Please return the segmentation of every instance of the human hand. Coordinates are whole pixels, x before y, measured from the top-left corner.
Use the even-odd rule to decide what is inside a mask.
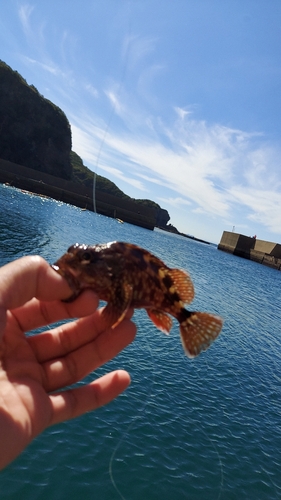
[[[0,269],[0,468],[6,467],[30,442],[36,436],[49,426],[77,416],[106,404],[126,389],[130,382],[130,375],[122,369],[112,372],[86,385],[73,389],[61,390],[80,380],[92,371],[115,356],[134,339],[136,327],[127,317],[114,329],[105,328],[99,309],[93,313],[98,305],[98,297],[91,291],[86,291],[72,303],[60,302],[72,293],[65,280],[52,269],[43,258],[30,256],[22,258],[5,266]],[[78,318],[40,334],[26,336],[25,332],[65,319]]]

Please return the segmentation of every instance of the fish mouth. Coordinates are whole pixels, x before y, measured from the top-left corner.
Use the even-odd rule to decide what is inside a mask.
[[[81,289],[79,282],[76,278],[72,273],[68,271],[64,271],[58,264],[57,262],[51,265],[51,267],[61,276],[66,280],[69,286],[73,292],[71,296],[67,299],[63,299],[63,302],[71,302],[77,298],[80,294],[82,290]]]

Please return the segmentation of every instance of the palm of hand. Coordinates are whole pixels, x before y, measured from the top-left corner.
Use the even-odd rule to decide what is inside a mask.
[[[49,285],[54,282],[54,291],[50,286],[47,291],[32,293],[28,292],[27,302],[16,296],[7,294],[2,297],[3,305],[11,303],[12,307],[2,307],[0,298],[0,432],[1,448],[6,452],[0,455],[0,468],[6,465],[22,451],[32,439],[48,426],[79,415],[109,402],[127,387],[130,381],[129,373],[119,370],[108,374],[87,385],[67,390],[62,390],[83,378],[93,370],[113,357],[129,343],[133,340],[136,331],[135,325],[127,318],[113,330],[105,327],[100,311],[91,312],[97,308],[98,298],[91,292],[86,292],[74,302],[69,304],[57,300],[57,296],[64,299],[69,291],[63,279],[53,275],[57,274],[40,258],[38,266],[42,275],[42,266]],[[56,322],[62,319],[79,318],[36,335],[26,336],[25,332]],[[46,300],[33,298],[29,296],[46,296]],[[53,293],[56,300],[49,300]],[[14,265],[10,264],[0,271]],[[37,269],[37,288],[39,282]],[[19,296],[22,290],[17,290]]]

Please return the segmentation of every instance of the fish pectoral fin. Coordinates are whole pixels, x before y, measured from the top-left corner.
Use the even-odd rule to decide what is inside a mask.
[[[180,325],[180,329],[181,339],[186,355],[191,358],[195,357],[203,351],[207,350],[210,345],[218,337],[223,325],[223,320],[218,316],[202,312],[191,312],[189,316]]]
[[[188,273],[184,271],[177,269],[171,269],[168,274],[169,274],[173,282],[173,284],[183,303],[187,304],[193,301],[194,295],[194,288],[193,283]]]
[[[132,298],[133,289],[130,284],[125,284],[121,288],[116,289],[111,301],[110,300],[102,313],[108,323],[110,327],[115,328],[124,318],[130,306]]]
[[[154,309],[146,309],[147,313],[149,317],[156,327],[166,334],[169,334],[170,330],[172,326],[172,318],[168,315],[160,310]]]

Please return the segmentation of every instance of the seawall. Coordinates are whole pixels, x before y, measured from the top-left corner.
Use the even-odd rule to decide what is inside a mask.
[[[8,183],[12,186],[41,195],[47,196],[56,200],[62,201],[87,210],[94,211],[93,200],[93,191],[85,186],[69,181],[26,167],[1,159],[0,160],[0,183]],[[153,230],[156,224],[157,211],[155,209],[138,204],[131,200],[125,200],[103,192],[96,190],[96,209],[97,213],[114,218],[117,218],[129,223],[148,229]]]
[[[217,249],[231,253],[240,257],[252,260],[261,264],[281,270],[281,245],[279,244],[262,240],[236,233],[224,231]]]

